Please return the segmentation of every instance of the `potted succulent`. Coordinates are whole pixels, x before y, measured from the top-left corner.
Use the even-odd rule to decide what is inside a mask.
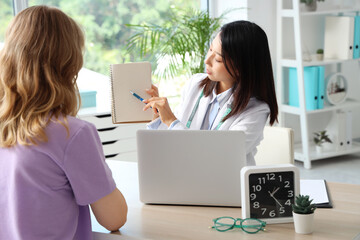
[[[318,61],[322,61],[324,56],[324,52],[323,49],[318,49],[316,52],[316,56]]]
[[[331,143],[332,143],[331,139],[329,137],[326,132],[326,130],[322,130],[324,131],[314,132],[314,136],[313,140],[316,146],[316,149],[317,153],[322,153],[323,151],[323,146],[322,144],[326,142]]]
[[[299,194],[295,199],[295,204],[292,205],[293,213],[294,225],[296,233],[305,234],[309,234],[313,232],[313,228],[314,212],[316,208],[315,204],[312,204],[313,198],[311,201],[309,195],[303,195]]]
[[[317,7],[317,1],[325,1],[323,0],[300,0],[300,3],[305,3],[305,9],[308,11],[316,11]]]

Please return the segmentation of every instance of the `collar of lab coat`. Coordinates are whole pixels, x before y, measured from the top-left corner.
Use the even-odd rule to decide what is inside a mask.
[[[214,98],[214,91],[210,96],[201,98],[197,112],[194,117],[191,128],[194,129],[200,129],[202,125],[203,120],[207,111],[209,104],[216,98],[216,94]],[[228,93],[223,96],[230,94],[230,96],[226,102],[221,106],[217,116],[211,129],[211,130],[216,129],[217,126],[222,119],[229,105],[230,107],[233,100],[233,96],[231,92],[232,91],[227,92],[228,90],[223,93]]]
[[[210,105],[211,103],[212,105],[216,98],[219,103],[220,108],[222,108],[227,101],[230,97],[232,94],[232,88],[229,89],[219,94],[216,94],[216,92],[214,88],[212,92],[208,97],[212,100],[210,100]]]

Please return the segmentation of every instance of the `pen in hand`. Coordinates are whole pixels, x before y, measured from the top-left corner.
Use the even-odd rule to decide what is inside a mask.
[[[138,99],[143,102],[144,100],[144,99],[135,93],[131,91],[130,92],[131,94]]]
[[[130,92],[131,94],[142,102],[145,100],[137,94],[131,91]],[[157,112],[158,112],[158,111],[156,108]],[[145,102],[144,104],[146,104]],[[150,108],[152,108],[151,106]]]

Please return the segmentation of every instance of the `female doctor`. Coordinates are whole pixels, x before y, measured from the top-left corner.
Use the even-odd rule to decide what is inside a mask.
[[[236,21],[224,25],[211,44],[205,61],[206,67],[206,74],[195,74],[189,81],[182,94],[182,102],[179,107],[179,112],[175,115],[170,108],[166,97],[159,97],[158,89],[154,86],[146,92],[152,97],[143,101],[147,104],[144,111],[152,107],[154,114],[154,120],[148,124],[148,129],[167,129],[182,130],[186,129],[203,130],[240,130],[245,132],[247,161],[248,165],[255,165],[254,157],[257,146],[263,138],[263,129],[268,118],[271,126],[277,119],[278,109],[275,91],[271,60],[266,33],[259,26],[254,23],[246,21]]]

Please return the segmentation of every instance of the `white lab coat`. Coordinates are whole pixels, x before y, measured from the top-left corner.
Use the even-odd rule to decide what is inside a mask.
[[[267,104],[252,97],[244,111],[227,119],[218,130],[240,130],[246,133],[246,152],[248,165],[255,165],[254,156],[257,152],[256,148],[263,138],[263,130],[267,120],[270,110]],[[207,111],[211,98],[211,96],[201,98],[198,109],[194,117],[190,128],[186,128],[186,124],[200,95],[202,89],[199,88],[199,84],[208,74],[194,74],[183,91],[182,97],[182,101],[175,115],[180,122],[175,125],[172,129],[175,130],[184,130],[188,129],[199,130],[201,127]],[[220,109],[211,130],[215,130],[217,126],[222,119],[228,106],[233,102],[233,96],[231,96],[221,109]],[[148,124],[148,128],[152,129],[159,124],[160,118],[158,118]],[[168,129],[167,125],[161,123],[156,129]]]

